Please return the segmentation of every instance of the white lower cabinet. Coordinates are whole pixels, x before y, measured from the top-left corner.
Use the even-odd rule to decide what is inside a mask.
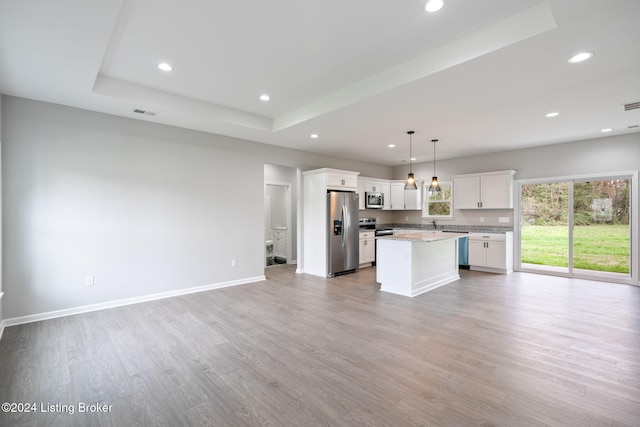
[[[375,261],[375,231],[371,231],[363,232],[365,231],[359,233],[359,264],[371,263]]]
[[[470,269],[474,270],[498,273],[509,273],[513,271],[513,232],[506,232],[504,233],[472,233],[469,237],[469,261]]]

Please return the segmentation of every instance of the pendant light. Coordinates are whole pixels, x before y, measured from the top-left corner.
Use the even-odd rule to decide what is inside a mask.
[[[434,171],[431,183],[428,190],[430,194],[441,191],[441,188],[439,184],[438,179],[436,175],[436,160],[435,145],[438,141],[437,139],[433,139],[432,141],[434,149]]]
[[[409,134],[410,140],[410,157],[409,155],[410,163],[410,167],[407,179],[405,185],[404,189],[407,190],[417,190],[417,187],[415,178],[413,173],[412,172],[412,135],[416,132],[412,131],[407,131],[408,136]]]

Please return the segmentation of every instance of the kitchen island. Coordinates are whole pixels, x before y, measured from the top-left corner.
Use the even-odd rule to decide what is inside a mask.
[[[381,291],[412,297],[459,279],[458,254],[458,239],[469,235],[464,233],[426,232],[376,237],[377,253],[376,270],[377,282],[381,283]]]

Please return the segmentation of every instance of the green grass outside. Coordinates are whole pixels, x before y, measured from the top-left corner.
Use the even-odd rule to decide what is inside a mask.
[[[630,238],[629,225],[589,225],[587,226],[574,226],[574,268],[598,271],[621,273],[630,273]],[[527,225],[522,227],[522,263],[535,264],[562,267],[568,267],[568,226],[541,226]]]

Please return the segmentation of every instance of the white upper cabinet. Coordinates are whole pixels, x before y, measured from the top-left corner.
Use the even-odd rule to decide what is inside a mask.
[[[513,178],[515,170],[504,171],[463,175],[454,176],[454,209],[513,209]]]
[[[327,179],[326,184],[328,189],[338,190],[353,191],[357,191],[357,178],[358,172],[345,171],[332,169],[326,169],[326,175]]]
[[[358,176],[357,185],[357,192],[359,196],[359,210],[364,210],[365,208],[365,182],[359,177]]]
[[[390,182],[386,181],[384,182],[380,182],[380,189],[379,191],[383,193],[383,194],[384,199],[383,210],[391,210],[391,205],[390,201],[391,195],[390,186]]]
[[[390,184],[389,180],[363,177],[358,177],[358,192],[360,195],[360,210],[365,209],[365,193],[370,192],[378,192],[383,194],[383,210],[391,210],[391,203]]]
[[[391,210],[421,210],[422,206],[423,180],[417,180],[416,182],[418,189],[416,190],[405,190],[405,180],[400,181],[392,181],[390,185],[391,189]]]
[[[400,183],[401,182],[390,182],[390,191],[391,195],[390,200],[391,201],[390,206],[391,210],[404,210],[404,182]]]

